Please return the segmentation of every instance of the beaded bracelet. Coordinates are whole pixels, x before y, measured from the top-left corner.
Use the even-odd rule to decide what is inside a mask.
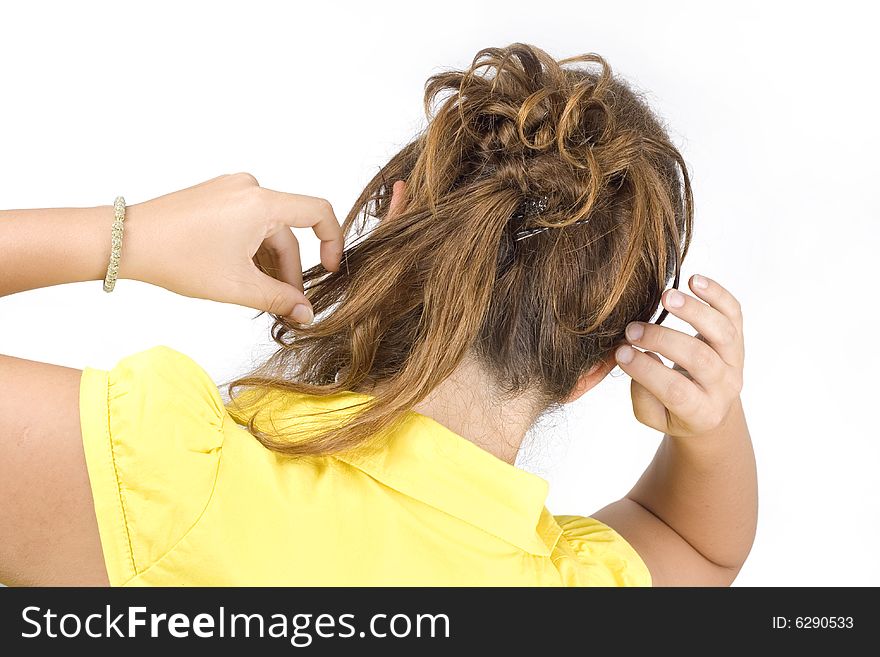
[[[110,260],[104,282],[103,288],[105,292],[113,292],[118,275],[123,232],[123,224],[125,217],[125,199],[121,196],[117,196],[114,202],[114,220],[111,231],[111,251]]]

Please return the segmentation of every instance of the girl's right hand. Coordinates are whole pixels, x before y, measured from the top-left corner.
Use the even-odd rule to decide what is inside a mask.
[[[304,324],[312,322],[314,312],[304,294],[298,242],[290,227],[311,227],[321,241],[321,262],[328,271],[339,270],[345,237],[330,203],[322,198],[263,189],[251,174],[239,173],[219,177],[127,208],[120,271],[120,278],[131,278],[157,285],[182,295],[241,305],[279,315]]]

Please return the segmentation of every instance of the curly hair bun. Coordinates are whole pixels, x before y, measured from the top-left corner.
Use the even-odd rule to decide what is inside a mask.
[[[660,296],[673,275],[676,286],[692,232],[693,202],[686,164],[651,109],[596,53],[557,60],[535,46],[516,42],[508,47],[479,50],[468,69],[444,71],[428,78],[423,93],[428,126],[393,157],[367,185],[345,219],[344,230],[361,238],[347,246],[339,272],[328,272],[319,265],[304,273],[305,290],[318,318],[311,326],[295,327],[278,317],[272,331],[280,350],[253,375],[233,382],[229,387],[244,386],[320,395],[375,387],[375,397],[352,416],[318,434],[273,436],[251,430],[268,448],[291,454],[324,454],[355,447],[390,426],[452,374],[466,356],[473,356],[484,368],[498,395],[524,395],[538,410],[569,396],[583,374],[611,353],[631,320],[648,321],[660,304]],[[389,214],[393,183],[406,180],[402,210]],[[518,240],[523,228],[530,238]]]

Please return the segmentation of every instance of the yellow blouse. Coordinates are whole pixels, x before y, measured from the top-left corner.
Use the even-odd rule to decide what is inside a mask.
[[[188,356],[166,346],[156,346],[123,358],[109,371],[86,367],[80,386],[81,430],[106,566],[112,586],[314,585],[539,586],[651,586],[651,577],[641,558],[618,533],[595,519],[572,515],[553,515],[545,508],[548,482],[502,461],[427,416],[411,411],[399,430],[384,438],[381,449],[294,460],[264,448],[242,425],[246,421],[225,404],[207,372]],[[344,408],[369,396],[350,392],[324,397],[277,392],[266,400],[276,427],[296,420],[303,410]]]

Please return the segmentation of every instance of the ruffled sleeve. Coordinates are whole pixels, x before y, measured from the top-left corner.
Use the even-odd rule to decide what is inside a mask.
[[[566,515],[554,516],[562,531],[556,549],[555,562],[566,586],[652,586],[650,572],[642,559],[631,545],[615,530],[599,521],[589,517]]]
[[[211,498],[217,475],[223,439],[223,421],[226,416],[219,392],[207,372],[189,357],[167,346],[157,346],[122,358],[110,371],[85,367],[80,384],[80,425],[102,546],[111,586],[123,585],[161,559],[196,524]]]

